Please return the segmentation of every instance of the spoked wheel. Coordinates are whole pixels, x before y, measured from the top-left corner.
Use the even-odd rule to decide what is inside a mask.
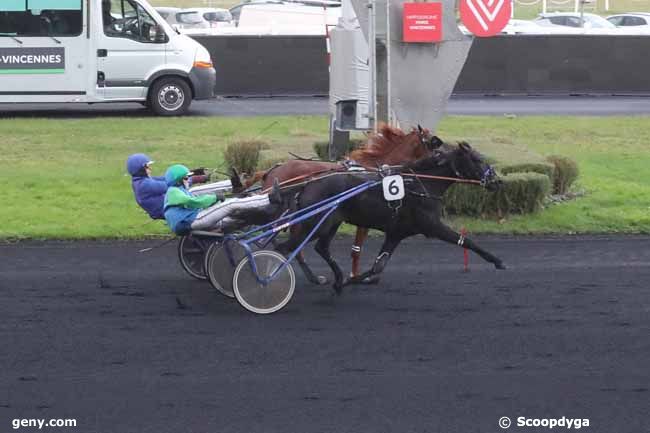
[[[233,277],[235,269],[238,264],[245,256],[245,250],[237,241],[231,240],[227,240],[222,243],[216,243],[211,246],[205,258],[205,268],[207,277],[214,288],[222,294],[231,298],[235,297],[233,290]],[[230,252],[232,260],[229,257],[225,246],[226,242]]]
[[[207,278],[204,268],[205,254],[206,247],[200,240],[193,237],[189,235],[181,237],[178,246],[178,253],[180,262],[184,270],[191,276],[197,279],[206,280]]]
[[[253,313],[262,314],[269,314],[280,310],[290,301],[295,289],[295,274],[290,262],[267,284],[261,284],[253,273],[249,262],[249,258],[245,257],[238,265],[234,272],[233,279],[233,290],[236,298],[242,306]],[[276,272],[286,261],[285,257],[275,251],[261,250],[251,254],[261,279],[267,278]]]

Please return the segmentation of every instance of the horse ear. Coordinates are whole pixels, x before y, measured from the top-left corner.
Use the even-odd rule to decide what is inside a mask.
[[[433,136],[430,140],[429,145],[431,149],[436,149],[440,148],[443,144],[443,142],[439,137],[435,136]]]
[[[460,149],[466,152],[468,152],[472,150],[471,146],[466,142],[462,141],[464,142],[459,142],[458,145]]]
[[[418,131],[420,134],[424,134],[424,131],[420,124],[418,124],[417,127]]]

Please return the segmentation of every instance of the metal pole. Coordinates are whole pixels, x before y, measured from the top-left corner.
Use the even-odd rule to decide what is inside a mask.
[[[584,1],[580,0],[576,0],[580,5],[580,15],[581,27],[583,28],[585,27],[584,18]]]
[[[369,57],[370,78],[369,95],[369,122],[374,132],[377,132],[377,124],[376,120],[377,114],[377,85],[376,62],[376,40],[375,21],[376,17],[375,10],[375,0],[369,0],[367,5],[369,18],[368,21],[368,35]]]
[[[387,118],[386,120],[389,125],[395,126],[395,121],[392,114],[391,93],[391,57],[390,55],[391,37],[390,14],[391,0],[386,0],[386,72],[386,108]]]

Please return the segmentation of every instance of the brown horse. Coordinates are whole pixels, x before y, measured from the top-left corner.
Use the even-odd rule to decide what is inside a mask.
[[[369,134],[367,144],[347,155],[346,160],[350,161],[369,169],[375,169],[384,164],[396,165],[414,161],[428,155],[442,143],[438,138],[430,135],[429,131],[419,126],[406,133],[400,129],[386,125],[381,125],[377,133]],[[244,182],[245,189],[249,187],[260,181],[264,190],[271,188],[275,179],[283,186],[292,186],[331,172],[347,170],[345,164],[334,162],[313,161],[296,159],[288,161],[265,171],[259,171]],[[359,264],[362,246],[368,234],[368,228],[358,227],[356,232],[355,241],[352,247],[352,264],[351,277],[359,275]],[[324,278],[316,278],[305,264],[301,253],[297,258],[308,279],[313,282],[320,283],[325,283]]]

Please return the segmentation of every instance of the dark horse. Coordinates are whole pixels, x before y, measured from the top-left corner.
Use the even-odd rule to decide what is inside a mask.
[[[419,126],[407,133],[398,128],[385,125],[381,125],[376,133],[370,134],[367,143],[362,147],[350,153],[346,159],[366,168],[375,169],[384,164],[394,165],[414,161],[431,154],[433,150],[443,143],[440,139],[431,135],[429,131]],[[310,177],[316,177],[337,171],[344,171],[348,169],[341,163],[297,159],[288,161],[265,171],[259,171],[244,182],[245,189],[260,181],[264,190],[269,190],[276,178],[281,186],[289,186],[302,183]],[[359,275],[359,263],[362,246],[368,234],[368,229],[359,225],[352,250],[352,267],[351,276]],[[312,282],[317,283],[325,282],[324,277],[317,278],[305,262],[300,253],[297,258],[300,265],[308,279]]]
[[[496,190],[500,183],[494,171],[478,152],[472,149],[469,144],[462,142],[455,146],[444,145],[432,155],[404,165],[400,171],[405,180],[406,193],[400,207],[389,207],[388,202],[384,199],[381,186],[373,188],[344,202],[321,226],[314,237],[317,241],[315,249],[330,266],[335,276],[334,288],[338,294],[344,285],[358,283],[364,279],[381,274],[394,250],[403,239],[420,233],[430,238],[435,238],[470,249],[487,261],[493,263],[497,269],[506,269],[501,260],[478,246],[471,240],[457,233],[443,223],[441,219],[443,208],[441,198],[448,187],[457,181],[473,182],[478,183],[490,190]],[[344,282],[342,271],[330,253],[330,244],[340,225],[344,221],[357,226],[379,229],[385,233],[385,239],[380,252],[370,270]],[[361,174],[355,175],[335,175],[306,184],[296,201],[297,208],[303,208],[368,181],[377,179],[379,174]],[[290,239],[278,246],[278,251],[286,255],[300,244],[318,221],[316,217],[303,223],[301,230],[292,232]],[[439,177],[434,179],[425,176]]]

